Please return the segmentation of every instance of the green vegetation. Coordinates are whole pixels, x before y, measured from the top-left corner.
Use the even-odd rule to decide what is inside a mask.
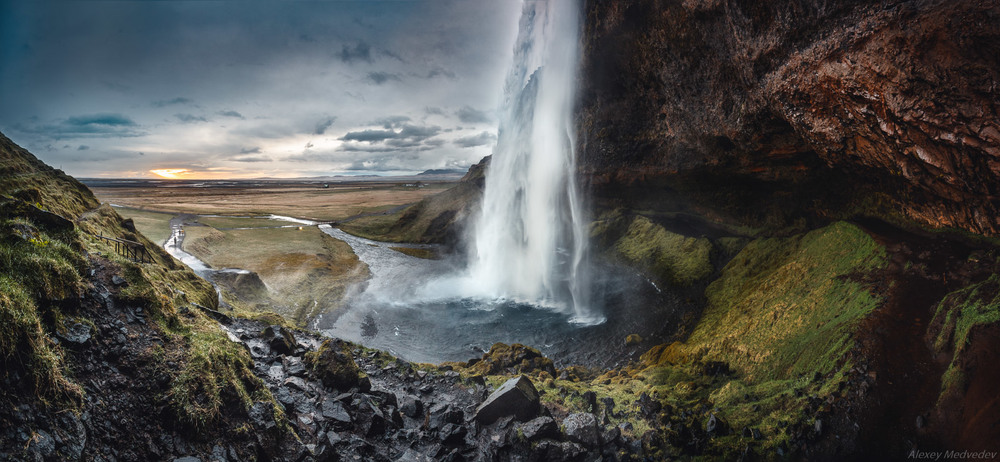
[[[136,229],[151,241],[157,245],[163,245],[171,235],[170,220],[173,218],[174,214],[122,207],[115,210],[121,215],[126,218],[131,218],[134,222]]]
[[[224,216],[210,216],[206,217],[198,217],[197,221],[202,224],[218,229],[255,228],[259,228],[278,227],[290,225],[288,222],[271,219],[264,217],[246,217]]]
[[[338,308],[348,287],[369,277],[367,267],[360,261],[347,244],[331,237],[316,227],[218,230],[207,226],[190,226],[185,228],[186,234],[184,249],[216,268],[242,268],[258,274],[270,293],[271,300],[246,300],[251,305],[262,305],[258,309],[274,309],[300,326],[321,313]]]
[[[613,257],[621,259],[633,266],[641,269],[658,283],[686,287],[707,279],[713,273],[712,256],[715,246],[706,238],[693,238],[671,232],[643,216],[626,217],[619,210],[604,215],[594,222],[591,228],[591,236],[602,242],[604,248],[614,249]]]
[[[341,229],[351,234],[369,239],[392,242],[443,243],[455,229],[458,222],[472,213],[470,207],[477,206],[481,191],[474,183],[463,181],[451,188],[429,197],[425,197],[415,204],[395,214],[363,217],[341,224]]]
[[[994,273],[986,280],[950,293],[938,304],[929,332],[934,339],[934,346],[938,353],[951,353],[952,359],[942,378],[942,386],[941,395],[942,399],[950,394],[961,393],[965,381],[960,362],[969,344],[970,333],[977,327],[1000,323],[1000,275]]]

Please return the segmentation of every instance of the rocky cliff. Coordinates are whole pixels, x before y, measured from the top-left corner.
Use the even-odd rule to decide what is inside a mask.
[[[756,216],[737,210],[727,215],[746,224],[786,224],[790,216],[850,217],[858,214],[901,217],[934,228],[951,227],[992,236],[1000,232],[998,189],[1000,166],[1000,5],[990,0],[904,1],[799,0],[784,2],[753,2],[718,0],[650,1],[591,0],[586,3],[584,86],[580,119],[582,165],[600,193],[644,183],[667,193],[682,190],[698,205],[719,211],[732,204],[759,210]]]

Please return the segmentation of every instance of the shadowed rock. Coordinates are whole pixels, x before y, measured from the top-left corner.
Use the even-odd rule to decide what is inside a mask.
[[[360,385],[360,371],[351,354],[346,343],[338,339],[331,339],[323,342],[318,350],[305,354],[305,360],[312,376],[321,380],[324,386],[343,391]]]
[[[537,391],[529,379],[524,376],[520,376],[508,380],[489,396],[477,409],[475,418],[482,424],[489,424],[504,416],[512,416],[517,420],[526,421],[538,415],[541,408]]]

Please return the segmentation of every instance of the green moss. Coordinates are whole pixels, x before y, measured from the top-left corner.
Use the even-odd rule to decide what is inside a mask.
[[[324,385],[341,391],[345,391],[357,385],[359,381],[361,373],[351,354],[349,344],[339,339],[328,339],[316,351],[307,353],[304,358],[311,374],[321,380]]]
[[[659,281],[681,286],[689,286],[710,276],[713,270],[711,259],[713,247],[709,239],[687,237],[668,231],[644,217],[638,216],[632,220],[624,234],[614,245],[617,252],[627,261],[649,271],[653,277]]]
[[[842,222],[806,234],[788,238],[760,239],[750,243],[724,269],[720,278],[706,289],[708,304],[702,318],[687,342],[686,350],[690,354],[707,359],[726,361],[751,378],[788,378],[803,374],[834,372],[839,360],[851,345],[852,326],[879,305],[881,299],[853,277],[885,267],[886,251],[858,227]]]
[[[950,293],[938,304],[935,315],[930,325],[930,333],[934,339],[934,346],[938,353],[946,354],[951,352],[952,360],[942,378],[942,398],[951,393],[958,393],[964,389],[965,375],[961,369],[960,362],[969,343],[969,337],[972,330],[978,326],[1000,323],[1000,275],[994,273],[985,280]]]

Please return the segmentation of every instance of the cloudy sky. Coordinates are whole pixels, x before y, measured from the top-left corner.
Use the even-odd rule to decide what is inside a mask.
[[[404,174],[435,168],[463,168],[489,154],[496,139],[496,115],[503,79],[510,61],[520,7],[518,0],[355,0],[117,0],[0,0],[0,131],[50,164],[78,177],[153,177],[153,170],[188,178],[287,177],[345,174]]]

